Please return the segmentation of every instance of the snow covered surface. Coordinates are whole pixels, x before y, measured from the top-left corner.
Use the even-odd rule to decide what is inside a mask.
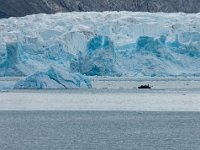
[[[0,76],[25,76],[30,75],[38,71],[42,71],[52,66],[68,72],[79,72],[88,75],[125,76],[135,76],[139,77],[150,76],[162,77],[175,76],[200,76],[200,14],[195,14],[173,13],[168,14],[162,13],[145,13],[123,12],[88,12],[82,13],[75,12],[71,13],[63,13],[52,15],[41,14],[28,16],[20,18],[0,19]]]

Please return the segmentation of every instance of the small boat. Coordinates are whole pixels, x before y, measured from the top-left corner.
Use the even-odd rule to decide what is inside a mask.
[[[139,89],[150,89],[152,88],[148,85],[150,84],[146,85],[142,85],[137,88]]]

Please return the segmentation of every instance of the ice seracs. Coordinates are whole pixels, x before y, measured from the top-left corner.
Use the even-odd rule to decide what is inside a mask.
[[[155,76],[159,77],[176,76],[200,76],[200,14],[169,13],[171,14],[161,13],[107,12],[74,12],[70,13],[61,13],[53,15],[41,14],[28,16],[19,18],[0,19],[0,76],[29,76],[37,72],[43,72],[52,66],[61,70],[65,70],[66,73],[72,72],[76,72],[90,76]]]
[[[98,35],[89,40],[89,41],[87,44],[87,51],[79,55],[79,63],[78,65],[81,73],[90,76],[96,76],[94,75],[101,76],[115,76],[119,75],[119,73],[116,68],[116,54],[114,50],[114,45],[111,39],[107,36],[104,36]]]
[[[22,76],[24,75],[23,70],[20,70],[22,69],[18,66],[19,64],[19,44],[15,42],[11,43],[6,43],[6,48],[7,52],[6,55],[7,55],[4,62],[3,61],[0,65],[1,72],[0,70],[0,76],[10,76],[8,75],[17,76]]]

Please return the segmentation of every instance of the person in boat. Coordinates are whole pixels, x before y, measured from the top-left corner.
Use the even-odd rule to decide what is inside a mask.
[[[147,85],[142,85],[139,87],[137,88],[142,89],[151,89],[150,85],[149,84]]]

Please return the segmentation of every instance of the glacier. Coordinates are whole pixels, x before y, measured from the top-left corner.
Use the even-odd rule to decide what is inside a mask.
[[[0,76],[21,76],[29,78],[34,75],[44,76],[44,71],[52,67],[62,71],[68,74],[80,73],[87,76],[119,76],[148,77],[167,77],[171,76],[176,77],[193,77],[200,76],[200,14],[170,13],[152,13],[130,12],[74,12],[70,13],[60,13],[52,15],[40,14],[23,17],[4,19],[0,19]],[[45,74],[45,79],[50,76]]]

